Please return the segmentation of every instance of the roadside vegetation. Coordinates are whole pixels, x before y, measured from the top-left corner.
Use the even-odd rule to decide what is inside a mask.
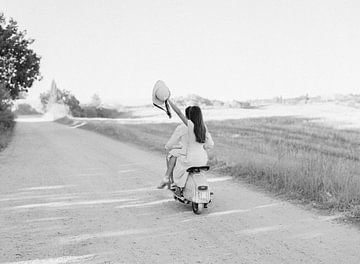
[[[41,115],[41,113],[39,112],[29,104],[25,103],[21,103],[23,104],[18,104],[16,108],[13,112],[16,115],[14,116],[25,115]]]
[[[0,152],[8,145],[12,137],[13,133],[14,126],[14,122],[12,121],[9,125],[5,125],[4,122],[0,122]],[[1,116],[0,118],[2,118]]]
[[[32,39],[27,39],[25,31],[20,31],[16,21],[12,19],[6,19],[4,14],[0,12],[0,151],[6,147],[11,138],[14,126],[14,115],[11,111],[11,108],[13,101],[19,99],[22,94],[26,93],[33,84],[33,82],[41,78],[39,70],[40,66],[40,58],[29,46],[35,41]]]
[[[2,151],[8,144],[10,142],[14,126],[14,115],[11,111],[11,101],[8,92],[6,92],[4,88],[5,87],[0,84],[0,151]]]
[[[247,182],[260,186],[277,194],[283,194],[288,197],[306,202],[311,202],[314,206],[326,209],[350,212],[354,217],[360,217],[360,131],[350,130],[339,130],[319,124],[310,119],[302,119],[290,117],[272,117],[235,120],[213,121],[207,123],[215,142],[215,147],[210,153],[210,163],[215,171],[229,174],[242,179]],[[80,128],[96,132],[155,151],[164,152],[163,147],[177,124],[118,124],[113,121],[89,121]],[[64,119],[60,122],[72,122]]]
[[[129,112],[123,112],[117,110],[117,109],[106,107],[102,105],[100,97],[96,94],[94,94],[90,103],[86,105],[81,105],[80,101],[69,91],[64,89],[59,89],[53,80],[52,89],[40,94],[40,99],[44,113],[50,110],[53,102],[68,107],[68,111],[70,115],[74,117],[93,118],[109,118],[113,119],[118,118],[125,118],[129,117]]]

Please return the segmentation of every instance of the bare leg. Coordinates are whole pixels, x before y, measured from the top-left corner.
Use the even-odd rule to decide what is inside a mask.
[[[172,180],[173,174],[173,170],[175,166],[176,162],[176,157],[171,156],[169,159],[166,159],[167,167],[167,169],[165,175],[163,179],[158,186],[158,188],[163,188],[170,182],[168,181],[172,182],[173,178]]]
[[[170,159],[166,159],[167,161],[167,170],[165,174],[165,178],[166,177],[170,179],[170,182],[173,182],[173,171],[176,164],[176,162],[177,158],[173,156],[171,156]]]

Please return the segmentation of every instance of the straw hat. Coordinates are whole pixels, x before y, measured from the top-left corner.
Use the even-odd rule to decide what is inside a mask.
[[[152,98],[153,102],[153,104],[158,105],[156,106],[164,104],[166,100],[168,100],[170,96],[170,90],[162,80],[158,80],[155,84],[153,90]]]

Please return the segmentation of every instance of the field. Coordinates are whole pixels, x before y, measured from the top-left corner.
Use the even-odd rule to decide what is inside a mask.
[[[312,118],[284,117],[263,117],[242,119],[214,120],[207,122],[208,127],[213,136],[216,146],[210,153],[210,163],[215,171],[235,176],[247,182],[260,186],[277,194],[283,194],[291,198],[303,200],[322,208],[350,212],[353,216],[360,217],[360,167],[359,163],[360,151],[360,130],[338,129],[316,122]],[[94,131],[127,142],[138,145],[144,148],[165,153],[163,147],[177,124],[173,123],[143,123],[133,124],[101,120],[87,120],[79,124],[80,128]],[[63,119],[61,123],[73,123],[74,121]]]

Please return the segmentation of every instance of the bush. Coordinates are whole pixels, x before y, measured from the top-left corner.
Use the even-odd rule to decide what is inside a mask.
[[[114,109],[101,108],[97,108],[98,117],[105,118],[120,118],[122,117],[122,113],[118,112],[118,110]]]
[[[25,103],[23,104],[19,104],[14,112],[15,115],[35,115],[40,114],[37,110],[32,107],[31,105]]]
[[[98,117],[97,110],[97,108],[92,106],[87,106],[83,107],[83,115],[82,115],[83,117],[94,118]]]
[[[14,115],[10,110],[0,111],[0,131],[4,131],[13,127],[14,125]]]
[[[5,85],[2,83],[0,83],[0,132],[2,133],[6,130],[13,127],[14,123],[14,115],[11,111],[11,107],[12,103],[11,102],[10,93],[5,89]]]
[[[15,125],[13,113],[9,110],[3,110],[5,111],[0,111],[0,151],[4,149],[8,144],[11,138],[14,125]]]
[[[84,106],[82,109],[82,117],[93,118],[123,118],[128,117],[128,113],[120,112],[116,109],[112,109],[100,107],[98,108],[94,106]]]

